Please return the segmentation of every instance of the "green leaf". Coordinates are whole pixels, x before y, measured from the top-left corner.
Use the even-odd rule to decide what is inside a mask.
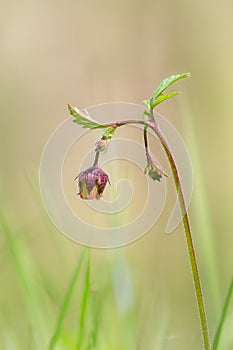
[[[158,86],[155,91],[150,101],[150,106],[152,106],[152,105],[155,101],[163,92],[165,90],[171,85],[177,81],[183,78],[189,77],[190,74],[188,73],[184,73],[180,74],[174,75],[168,77],[163,80],[162,81]]]
[[[151,107],[152,109],[159,104],[164,101],[170,98],[179,94],[181,93],[179,92],[171,92],[173,93],[163,95],[162,93],[155,101],[151,103]]]
[[[68,108],[71,115],[72,116],[74,117],[74,123],[76,123],[80,125],[82,125],[83,128],[95,129],[100,128],[106,128],[109,126],[105,126],[97,123],[98,122],[93,121],[88,118],[89,116],[82,112],[76,107],[71,107],[73,106],[68,105]]]

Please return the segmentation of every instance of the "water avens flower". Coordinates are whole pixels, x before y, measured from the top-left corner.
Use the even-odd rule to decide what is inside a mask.
[[[78,195],[83,199],[88,200],[95,199],[99,199],[103,196],[103,192],[108,181],[110,184],[108,175],[101,169],[97,166],[93,166],[81,172],[74,180],[78,179],[79,192]]]

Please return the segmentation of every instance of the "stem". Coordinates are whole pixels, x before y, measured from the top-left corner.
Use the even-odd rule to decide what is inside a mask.
[[[98,166],[99,157],[100,155],[100,151],[96,151],[95,159],[94,160],[93,167]]]
[[[149,127],[145,126],[144,129],[144,143],[146,151],[148,150],[148,146],[147,133],[147,128]]]
[[[147,159],[148,159],[149,155],[148,143],[148,139],[147,132],[148,127],[147,124],[144,128],[144,141],[145,151]]]
[[[192,236],[190,223],[186,207],[184,195],[176,164],[171,151],[168,143],[166,139],[155,120],[149,120],[147,123],[143,121],[137,120],[130,120],[126,121],[121,121],[114,124],[114,126],[120,127],[121,126],[131,124],[139,124],[144,125],[144,141],[146,149],[148,151],[147,136],[147,128],[150,127],[158,137],[162,145],[168,159],[172,172],[179,201],[179,203],[182,215],[182,220],[184,228],[189,257],[190,262],[191,266],[192,274],[195,290],[201,324],[202,336],[205,350],[210,350],[210,342],[209,333],[204,300],[200,278],[197,260],[193,241]]]
[[[172,172],[179,201],[179,203],[182,215],[182,220],[184,228],[189,257],[192,271],[192,275],[195,289],[196,297],[201,324],[202,336],[205,350],[210,350],[210,342],[209,333],[204,300],[201,283],[199,275],[198,265],[193,241],[192,236],[190,223],[186,207],[184,195],[176,164],[171,151],[168,143],[159,126],[154,119],[151,119],[147,122],[138,120],[134,120],[118,121],[113,124],[105,124],[106,126],[110,126],[119,127],[124,125],[135,124],[139,124],[144,126],[144,140],[146,149],[148,150],[147,139],[146,131],[149,126],[152,129],[159,139],[162,145],[168,159]]]
[[[199,313],[201,324],[202,333],[205,350],[210,350],[210,342],[209,335],[208,326],[203,295],[201,283],[199,275],[198,265],[192,236],[190,224],[185,202],[183,191],[176,164],[166,139],[163,134],[158,125],[155,121],[150,121],[149,124],[150,127],[155,133],[158,137],[163,147],[168,159],[172,171],[181,210],[183,219],[182,218],[183,223],[188,251],[192,272],[195,289]]]

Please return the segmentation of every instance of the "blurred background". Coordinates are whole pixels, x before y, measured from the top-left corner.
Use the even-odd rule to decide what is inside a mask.
[[[191,78],[179,82],[175,88],[183,94],[159,106],[159,110],[179,131],[186,143],[192,160],[194,175],[194,188],[192,202],[189,210],[205,298],[211,338],[213,339],[232,274],[232,228],[233,224],[232,207],[233,188],[231,181],[233,174],[232,156],[233,106],[232,92],[233,70],[233,23],[232,18],[233,4],[231,0],[215,1],[141,1],[137,0],[115,1],[67,1],[1,1],[0,22],[1,57],[0,62],[1,85],[0,152],[1,162],[0,185],[0,266],[1,272],[0,295],[0,349],[47,349],[56,328],[58,317],[73,274],[84,248],[63,236],[51,223],[41,203],[38,180],[39,165],[43,148],[54,129],[68,117],[67,103],[84,108],[100,103],[117,101],[140,103],[150,97],[155,87],[165,77],[175,73],[190,72]],[[142,238],[126,247],[112,250],[91,250],[91,263],[87,253],[57,340],[56,349],[196,349],[202,349],[200,327],[183,230],[181,224],[171,236],[165,234],[166,210],[158,223]],[[221,349],[233,349],[232,327],[233,311],[228,316],[223,335]],[[88,302],[86,308],[84,291],[90,266]],[[76,344],[78,326],[83,335],[82,346]],[[82,324],[82,309],[86,317]]]

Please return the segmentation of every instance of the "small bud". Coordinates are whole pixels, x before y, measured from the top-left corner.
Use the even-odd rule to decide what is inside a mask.
[[[79,191],[80,198],[87,200],[95,199],[99,199],[103,196],[103,192],[108,181],[110,184],[108,175],[101,169],[97,166],[93,166],[85,170],[78,175],[74,180],[78,179]]]
[[[100,139],[102,140],[98,140],[95,145],[96,146],[95,151],[98,152],[103,152],[107,150],[107,148],[108,144],[106,140]]]
[[[148,166],[146,167],[144,173],[147,174],[147,172],[149,176],[155,181],[156,181],[156,180],[160,182],[160,181],[162,177],[161,173],[159,171],[158,172],[156,168],[150,165],[146,165]]]
[[[145,174],[149,173],[148,174],[155,182],[156,180],[160,182],[161,178],[162,180],[162,175],[167,176],[165,177],[169,176],[165,173],[160,165],[156,165],[156,164],[154,160],[151,155],[147,151],[147,165],[144,172]]]

